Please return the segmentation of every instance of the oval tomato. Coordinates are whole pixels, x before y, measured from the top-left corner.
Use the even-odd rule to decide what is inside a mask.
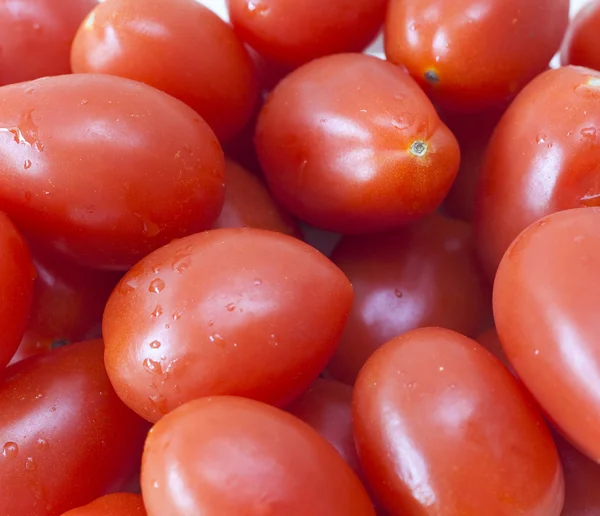
[[[413,80],[399,68],[374,57],[356,54],[341,54],[316,60],[291,73],[271,93],[259,116],[256,135],[257,152],[267,180],[275,198],[299,218],[315,226],[343,233],[358,233],[385,230],[422,217],[434,211],[446,195],[458,170],[460,152],[455,138],[439,118],[433,106]]]
[[[242,43],[238,40],[231,27],[210,10],[193,0],[106,0],[95,8],[82,25],[73,43],[72,54],[73,72],[103,73],[130,78],[156,87],[185,102],[204,118],[222,141],[230,139],[249,121],[258,97],[258,83],[253,63]]]
[[[291,66],[299,66],[319,57],[346,52],[360,52],[374,39],[384,21],[386,0],[331,0],[324,2],[317,0],[306,0],[299,2],[292,0],[227,0],[230,19],[237,33],[252,47],[269,59]]]
[[[213,228],[234,228],[247,227],[274,231],[294,236],[300,236],[300,231],[296,223],[291,216],[278,206],[261,180],[236,163],[228,159],[226,163],[226,183],[225,200],[222,210]]]
[[[578,207],[600,205],[599,161],[600,157],[600,73],[583,68],[565,67],[544,73],[531,82],[517,97],[498,124],[488,147],[477,195],[475,229],[479,254],[486,272],[492,279],[505,251],[521,231],[537,220],[555,211]]]
[[[503,516],[526,514],[530,516],[558,516],[562,510],[564,489],[561,465],[551,436],[542,418],[519,383],[499,361],[472,340],[452,331],[438,328],[425,328],[409,332],[390,341],[373,354],[360,373],[354,390],[353,415],[356,443],[363,471],[378,498],[391,515],[448,516],[478,516],[484,514]]]
[[[174,238],[207,228],[216,220],[223,203],[224,162],[221,149],[212,131],[194,111],[179,101],[143,84],[113,76],[84,74],[47,78],[0,88],[0,206],[24,232],[81,264],[97,267],[123,269]]]
[[[345,237],[333,251],[332,260],[349,278],[354,288],[355,300],[339,346],[327,369],[335,379],[352,384],[362,366],[373,352],[390,339],[412,329],[425,326],[443,326],[474,337],[485,328],[491,316],[491,290],[476,261],[470,227],[464,222],[434,215],[419,223],[391,232],[374,235]]]
[[[598,27],[600,24],[600,1],[596,0],[591,0],[580,10],[572,21],[565,37],[561,51],[561,62],[564,66],[569,64],[588,67],[596,70],[600,70],[600,36],[598,33]]]
[[[4,213],[0,212],[0,330],[1,334],[0,343],[0,371],[8,364],[17,349],[25,331],[33,298],[34,282],[36,275],[28,247],[16,228]]]
[[[289,403],[306,389],[323,369],[333,353],[345,324],[352,301],[352,288],[346,277],[326,258],[313,248],[297,239],[274,232],[252,229],[220,229],[197,234],[174,242],[147,256],[126,274],[108,301],[103,320],[103,333],[106,345],[105,364],[116,391],[129,406],[148,420],[155,421],[178,406],[192,399],[207,395],[230,394],[243,396],[278,405]]]
[[[553,214],[535,223],[523,232],[510,247],[500,265],[494,287],[494,312],[497,330],[505,352],[520,378],[560,430],[593,460],[600,461],[600,403],[596,395],[600,386],[600,381],[595,373],[600,367],[600,350],[597,345],[597,336],[600,329],[597,313],[600,303],[600,294],[593,286],[600,277],[600,208],[583,208]]]
[[[104,496],[85,506],[65,512],[62,516],[146,516],[142,498],[141,495],[122,493]]]
[[[552,57],[559,48],[569,21],[569,0],[487,0],[484,4],[479,0],[420,0],[414,1],[390,0],[385,25],[385,49],[388,60],[403,65],[436,102],[453,109],[475,111],[506,102],[533,78],[546,69]]]
[[[102,363],[103,346],[101,341],[88,341],[67,346],[30,358],[6,369],[0,384],[0,444],[2,451],[0,458],[0,515],[54,516],[72,508],[86,503],[120,485],[132,472],[139,457],[147,424],[124,405],[114,393]]]
[[[291,415],[273,407],[248,399],[225,396],[195,400],[177,409],[156,424],[147,438],[142,465],[142,490],[149,516],[188,516],[192,514],[249,514],[299,516],[374,516],[374,511],[368,496],[357,477],[332,446],[307,425]]]
[[[30,356],[67,343],[99,337],[101,333],[101,319],[107,299],[121,277],[118,273],[99,271],[83,268],[61,260],[51,254],[34,249],[34,263],[37,273],[33,291],[33,300],[26,331],[17,351],[10,363],[15,363]],[[14,300],[10,309],[14,311]]]
[[[0,3],[0,44],[2,65],[0,69],[0,85],[16,83],[36,79],[47,76],[66,74],[70,72],[70,57],[71,43],[80,24],[88,13],[98,4],[98,0],[5,0]]]

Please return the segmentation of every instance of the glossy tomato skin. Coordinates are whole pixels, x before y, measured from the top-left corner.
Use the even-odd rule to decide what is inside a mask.
[[[562,508],[564,490],[562,470],[552,438],[542,418],[519,383],[494,357],[472,340],[450,330],[438,328],[424,328],[409,332],[388,342],[371,357],[359,375],[354,391],[353,418],[358,454],[366,477],[379,499],[391,515],[478,516],[482,514],[493,516],[523,514],[535,516],[558,516]]]
[[[535,79],[518,95],[499,123],[488,147],[477,195],[475,225],[478,250],[483,265],[489,277],[493,278],[504,252],[523,229],[544,216],[559,210],[600,204],[600,194],[597,163],[600,159],[600,72],[574,67],[565,67],[546,72]]]
[[[70,510],[61,516],[146,516],[146,513],[141,495],[125,493],[117,493],[104,496],[82,507]]]
[[[598,32],[598,27],[600,23],[600,2],[596,0],[591,0],[577,14],[571,23],[566,34],[561,51],[561,63],[564,65],[574,65],[588,67],[596,70],[600,70],[600,38]]]
[[[465,111],[479,111],[506,102],[533,78],[545,69],[560,46],[569,21],[569,0],[488,0],[483,4],[478,0],[460,0],[449,2],[445,0],[391,0],[388,5],[385,27],[385,49],[388,60],[403,65],[436,102],[451,109]]]
[[[142,490],[149,516],[188,516],[192,514],[222,515],[229,514],[272,516],[284,515],[295,516],[370,516],[375,514],[368,496],[357,477],[332,446],[306,424],[285,412],[253,400],[226,396],[193,400],[168,415],[155,425],[146,442],[142,464]]]
[[[26,331],[16,353],[12,358],[11,363],[15,363],[30,356],[70,342],[75,342],[99,337],[101,333],[101,322],[105,304],[110,294],[122,275],[112,272],[87,269],[64,261],[52,254],[33,248],[33,261],[37,274],[33,290],[33,299]]]
[[[455,138],[439,118],[433,106],[414,81],[398,67],[371,56],[356,54],[341,54],[316,60],[291,73],[273,90],[260,114],[255,140],[259,158],[274,197],[299,218],[317,227],[343,233],[361,233],[381,231],[410,222],[434,211],[447,193],[458,170],[460,152]]]
[[[292,217],[275,202],[266,187],[260,179],[232,160],[226,159],[226,188],[223,208],[213,228],[236,228],[247,227],[274,231],[297,237],[301,235],[299,227]]]
[[[0,205],[20,228],[35,240],[53,248],[77,263],[98,268],[125,269],[154,249],[177,237],[208,228],[216,220],[223,203],[224,160],[221,148],[209,127],[191,108],[154,88],[126,79],[106,75],[81,74],[55,77],[3,87],[0,92]]]
[[[6,369],[0,385],[0,410],[3,416],[0,422],[0,441],[2,448],[0,459],[0,515],[53,516],[88,502],[119,486],[132,473],[139,456],[148,424],[133,413],[119,400],[111,386],[102,363],[103,346],[101,341],[89,341],[66,346],[28,359]]]
[[[474,337],[485,328],[491,318],[491,289],[477,262],[473,246],[471,229],[465,222],[447,218],[436,214],[422,221],[396,231],[373,235],[345,237],[333,251],[332,260],[348,277],[353,285],[355,300],[339,346],[327,370],[333,377],[346,383],[353,384],[361,368],[373,352],[390,339],[415,328],[427,326],[442,326]]]
[[[0,283],[2,287],[0,291],[0,325],[2,336],[0,340],[0,370],[6,366],[17,349],[20,341],[25,332],[33,297],[34,283],[36,275],[28,247],[23,238],[14,225],[4,213],[0,212]]]
[[[36,79],[47,76],[66,74],[70,72],[70,55],[71,43],[80,24],[89,12],[98,4],[98,0],[4,0],[0,6],[0,48],[2,48],[2,67],[0,67],[0,85],[16,83]]]
[[[349,313],[353,295],[349,281],[330,261],[313,248],[295,238],[273,232],[253,229],[220,229],[197,234],[174,242],[147,256],[126,274],[108,301],[103,320],[103,333],[106,345],[105,364],[116,391],[131,408],[150,421],[155,421],[181,404],[202,396],[224,394],[239,395],[278,405],[285,405],[305,391],[323,369],[333,353]]]
[[[600,294],[590,287],[600,276],[600,237],[597,230],[600,219],[600,210],[596,208],[584,208],[555,213],[538,221],[525,230],[510,247],[500,265],[494,286],[494,312],[497,330],[504,349],[517,374],[562,433],[593,460],[600,461],[600,413],[595,395],[599,386],[593,372],[600,364],[600,352],[596,344],[599,327],[596,309],[600,304]]]
[[[362,52],[375,37],[383,23],[385,14],[385,0],[333,0],[326,2],[315,0],[306,0],[299,2],[292,0],[227,0],[230,19],[236,31],[244,41],[267,58],[291,67],[295,67],[324,56],[346,52]]]
[[[252,59],[229,25],[207,8],[194,0],[106,0],[95,8],[77,33],[72,48],[72,67],[74,72],[112,74],[140,81],[162,90],[183,101],[199,113],[209,124],[221,141],[226,141],[236,134],[249,120],[258,97],[258,82]]]
[[[562,437],[555,433],[554,437],[563,467],[565,482],[565,502],[561,516],[592,516],[600,513],[600,494],[598,487],[600,480],[600,466],[578,451]]]

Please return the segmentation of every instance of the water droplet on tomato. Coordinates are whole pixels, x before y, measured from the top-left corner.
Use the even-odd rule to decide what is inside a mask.
[[[142,364],[144,368],[148,373],[155,374],[162,374],[163,372],[161,364],[157,361],[153,360],[149,358],[146,358],[143,362]]]
[[[32,457],[28,457],[26,460],[25,465],[25,469],[28,471],[33,471],[36,469],[36,465]]]
[[[161,346],[161,342],[157,340],[155,340],[150,343],[150,347],[153,349],[159,349]]]
[[[48,449],[49,445],[47,441],[45,439],[41,438],[37,439],[37,448],[40,450],[44,450]]]
[[[183,255],[178,258],[173,262],[172,267],[173,271],[177,273],[182,274],[185,270],[189,268],[191,264],[191,257],[188,255]]]
[[[581,130],[580,133],[582,139],[592,142],[595,141],[597,132],[595,127],[586,127]]]
[[[17,443],[8,441],[3,445],[2,454],[2,455],[7,458],[13,458],[18,456],[19,450]]]
[[[254,285],[256,286],[260,286],[262,284],[262,280],[258,278],[257,277],[254,281]]]
[[[25,170],[29,170],[27,169],[31,168],[32,164],[31,160],[28,159],[24,161],[24,165],[23,165]]]
[[[536,138],[536,142],[539,144],[545,143],[547,137],[545,134],[541,133],[542,134],[538,134]]]
[[[397,298],[401,298],[403,297],[403,293],[398,289],[396,289],[395,288],[394,293]]]
[[[236,307],[235,303],[230,303],[225,306],[225,307],[229,313],[234,311]]]
[[[160,317],[163,313],[163,308],[159,305],[158,304],[150,315],[150,318],[156,318]]]
[[[182,311],[175,311],[174,313],[173,311],[172,318],[174,320],[178,320],[182,317],[183,313]]]
[[[150,284],[149,289],[148,287],[149,292],[155,293],[159,293],[165,288],[165,284],[163,280],[159,278],[155,278]]]
[[[220,334],[216,333],[214,334],[209,336],[210,343],[214,343],[222,347],[226,344],[226,343],[224,339]]]

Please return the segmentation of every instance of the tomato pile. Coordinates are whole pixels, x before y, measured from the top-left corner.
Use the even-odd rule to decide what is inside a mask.
[[[593,0],[570,19],[579,6],[566,0],[227,0],[224,19],[199,0],[5,0],[0,11],[0,516],[583,516],[600,514],[600,211],[600,0]]]

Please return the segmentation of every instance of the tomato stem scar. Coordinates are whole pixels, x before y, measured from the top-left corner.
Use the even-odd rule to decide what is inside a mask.
[[[440,79],[437,73],[433,70],[427,70],[424,75],[425,79],[430,83],[433,84],[437,84],[440,80]]]
[[[427,152],[428,149],[428,145],[424,142],[420,140],[416,140],[418,141],[413,142],[409,149],[411,154],[415,156],[420,157],[424,156]]]

